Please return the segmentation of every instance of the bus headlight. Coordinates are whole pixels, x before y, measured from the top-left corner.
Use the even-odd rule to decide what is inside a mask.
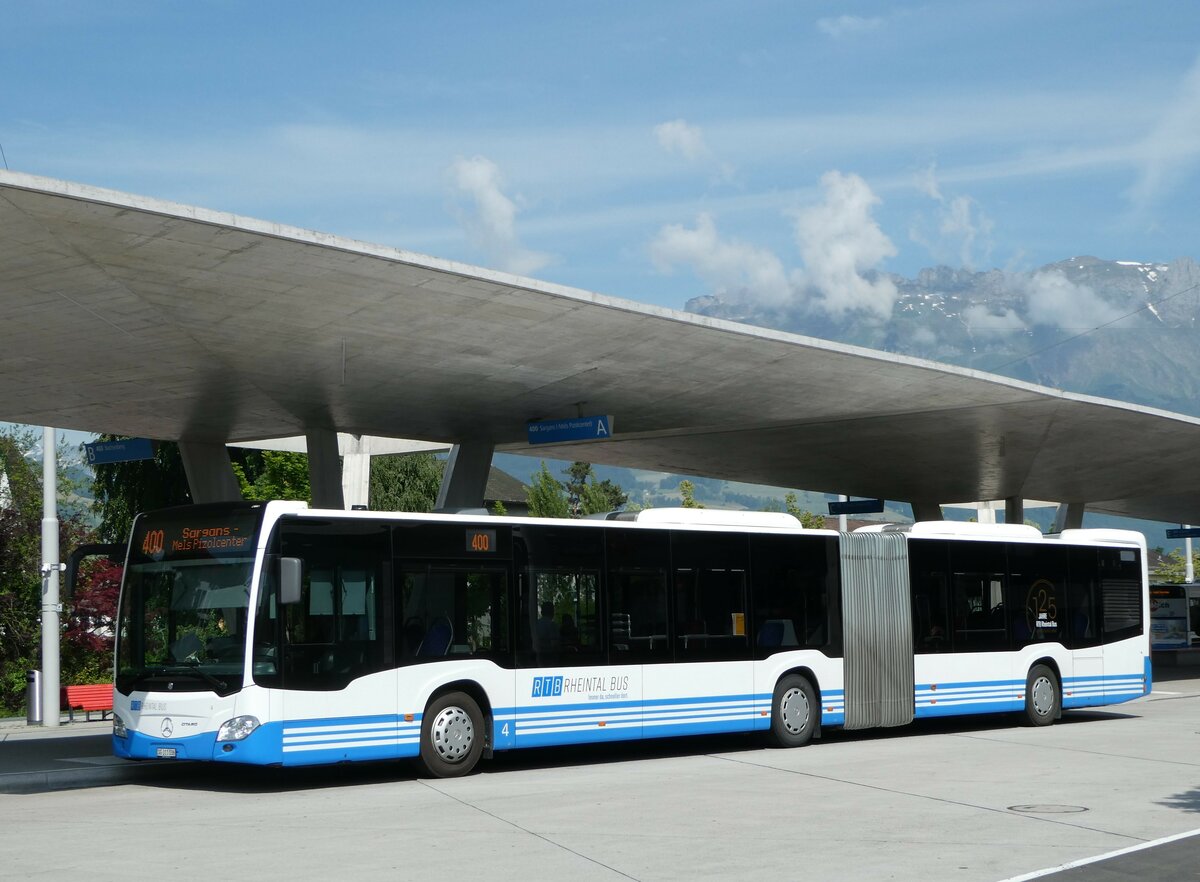
[[[243,740],[259,727],[260,723],[256,717],[248,715],[242,715],[227,721],[220,726],[217,737],[217,742],[231,742]]]
[[[120,715],[114,713],[112,718],[113,728],[113,736],[120,738],[128,738],[128,732],[125,724]]]

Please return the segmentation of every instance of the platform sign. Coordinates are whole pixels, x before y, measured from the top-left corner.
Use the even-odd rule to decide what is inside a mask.
[[[1171,539],[1194,538],[1200,537],[1200,527],[1190,527],[1186,528],[1174,528],[1165,530],[1166,537]]]
[[[605,440],[611,437],[613,420],[611,415],[598,415],[531,422],[527,423],[528,443],[533,444],[540,444],[595,440]]]
[[[844,515],[874,513],[884,512],[884,499],[862,499],[828,503],[828,510],[830,515]]]
[[[122,440],[88,443],[84,445],[89,465],[95,465],[151,459],[155,457],[154,444],[150,439],[142,438],[134,438]]]

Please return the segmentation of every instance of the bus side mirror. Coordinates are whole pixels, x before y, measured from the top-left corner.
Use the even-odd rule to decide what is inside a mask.
[[[280,603],[284,605],[298,603],[302,598],[302,572],[303,566],[301,558],[291,557],[280,557]]]

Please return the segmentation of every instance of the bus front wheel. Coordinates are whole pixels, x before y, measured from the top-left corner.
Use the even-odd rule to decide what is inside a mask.
[[[775,688],[772,701],[770,740],[777,747],[786,748],[803,746],[810,741],[815,730],[820,709],[813,686],[807,678],[798,674],[792,674],[782,678]]]
[[[466,693],[450,692],[437,697],[428,705],[422,719],[420,758],[423,766],[430,776],[440,778],[463,776],[472,771],[482,754],[484,743],[484,726],[483,717],[477,702]]]
[[[1052,670],[1044,665],[1034,665],[1028,675],[1025,700],[1025,717],[1029,724],[1035,726],[1048,726],[1060,715],[1061,705],[1061,694],[1057,678]]]

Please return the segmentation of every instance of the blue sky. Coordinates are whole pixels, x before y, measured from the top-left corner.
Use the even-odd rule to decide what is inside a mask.
[[[7,37],[0,58],[0,141],[10,168],[297,225],[676,308],[693,296],[731,287],[759,288],[766,296],[838,289],[875,269],[907,274],[935,264],[1021,271],[1074,255],[1153,262],[1200,254],[1195,241],[1200,122],[1200,4],[1168,2],[775,2],[771,0],[575,3],[46,2],[0,2]]]

